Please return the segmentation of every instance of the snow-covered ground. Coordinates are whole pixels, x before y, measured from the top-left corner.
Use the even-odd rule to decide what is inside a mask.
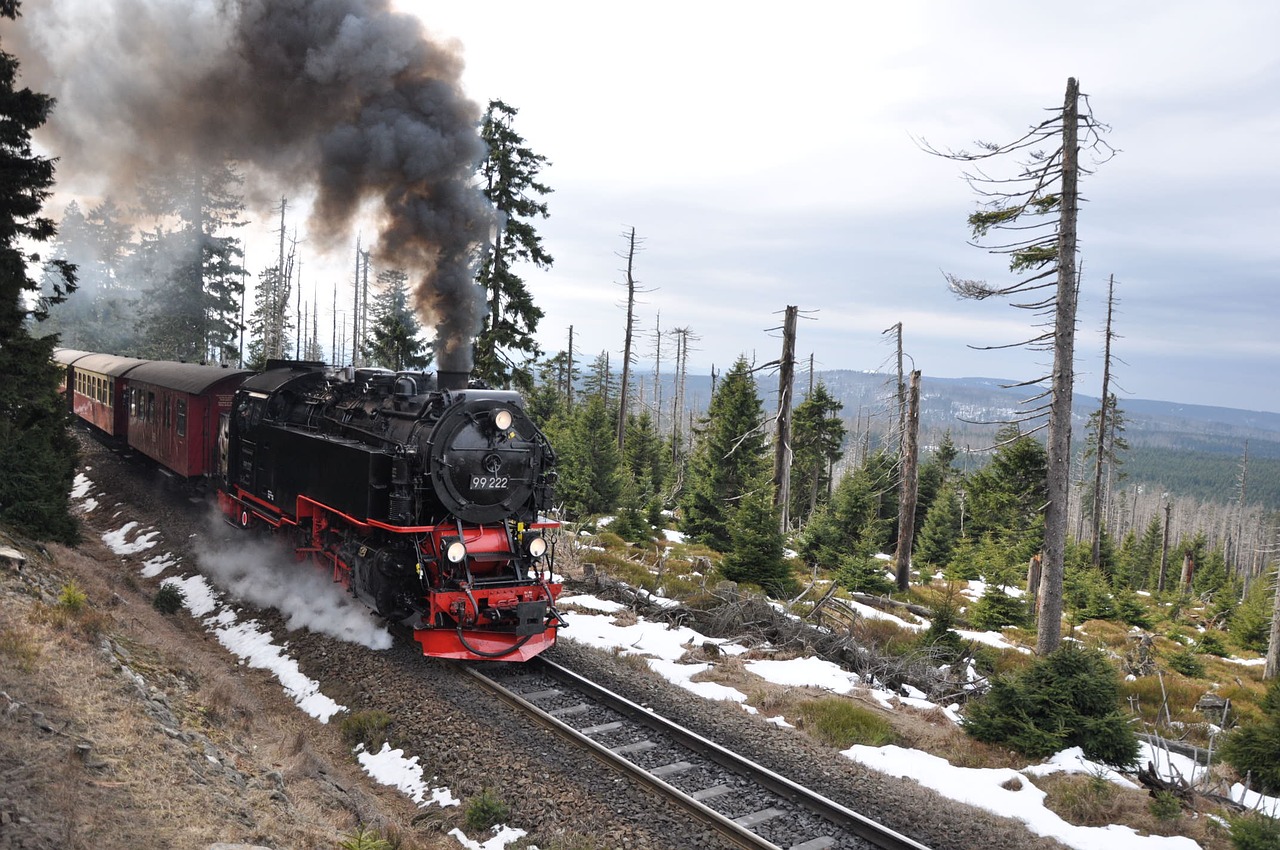
[[[1131,788],[1135,784],[1120,773],[1086,760],[1077,748],[1021,770],[962,768],[925,752],[895,746],[871,747],[856,745],[840,755],[886,773],[913,779],[947,797],[1023,821],[1033,833],[1052,837],[1078,850],[1196,850],[1200,845],[1186,837],[1139,836],[1127,826],[1083,827],[1068,824],[1044,806],[1044,795],[1025,778],[1063,771],[1090,773]],[[669,681],[706,698],[734,702],[755,714],[743,692],[720,684],[690,681],[711,664],[679,662],[689,648],[713,643],[727,656],[745,653],[743,647],[681,628],[641,620],[628,626],[615,623],[613,614],[625,606],[589,595],[565,595],[561,604],[578,609],[572,616],[573,628],[561,637],[601,648],[645,657],[650,667]],[[345,708],[321,693],[317,682],[306,677],[281,643],[254,621],[240,622],[228,601],[202,576],[164,580],[183,591],[187,610],[244,663],[269,670],[302,710],[324,723]],[[751,674],[782,686],[809,685],[842,695],[861,687],[887,708],[938,708],[958,723],[957,706],[935,706],[918,693],[890,693],[825,660],[811,657],[786,660],[755,660],[744,665]],[[356,752],[366,772],[378,782],[398,788],[420,806],[460,804],[447,788],[430,786],[417,759],[385,745],[380,753]],[[1143,744],[1140,761],[1153,763],[1162,775],[1193,778],[1198,768],[1191,760]],[[103,538],[119,555],[135,554],[155,545],[157,532],[148,532],[127,540],[138,524],[132,521]],[[500,824],[484,842],[475,841],[456,829],[450,833],[467,850],[501,850],[524,836],[524,831]],[[1280,798],[1266,797],[1236,785],[1231,795],[1248,806],[1272,815],[1280,812]],[[173,554],[163,553],[146,560],[140,572],[153,577],[179,562]],[[894,620],[913,630],[928,628],[853,602],[863,616]],[[963,632],[965,637],[1000,646],[1010,646],[998,633]],[[90,499],[91,481],[77,475],[73,498]],[[982,588],[971,585],[966,596],[980,597]],[[786,727],[786,718],[778,717],[768,721]],[[280,598],[279,605],[291,605],[289,598]]]

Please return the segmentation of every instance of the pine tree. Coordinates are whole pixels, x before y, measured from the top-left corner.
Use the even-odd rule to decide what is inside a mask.
[[[247,322],[250,338],[245,361],[247,369],[262,370],[268,360],[283,358],[291,349],[289,333],[293,328],[290,312],[281,299],[287,299],[288,289],[279,270],[279,265],[274,265],[260,272],[254,295],[255,307]],[[291,263],[286,262],[286,278]]]
[[[922,566],[926,565],[936,570],[943,570],[949,565],[953,552],[961,537],[960,508],[957,491],[950,485],[945,485],[932,501],[920,531],[915,549],[915,560]]]
[[[698,432],[698,439],[688,462],[681,501],[683,530],[694,539],[721,552],[727,551],[731,545],[730,529],[741,499],[752,490],[751,485],[758,475],[772,471],[762,424],[762,406],[747,360],[741,356],[716,388]]]
[[[772,597],[787,596],[794,591],[794,580],[783,556],[784,539],[779,526],[778,513],[773,504],[771,474],[757,475],[750,483],[750,488],[742,498],[733,518],[729,533],[730,543],[720,569],[721,574],[728,580],[759,585]]]
[[[532,219],[549,217],[546,203],[538,199],[554,191],[536,179],[548,159],[532,152],[512,126],[517,110],[499,100],[491,100],[480,129],[488,151],[478,170],[483,192],[500,213],[500,221],[479,272],[478,281],[488,292],[488,312],[475,346],[475,375],[497,386],[507,386],[513,381],[524,389],[532,384],[532,376],[513,362],[512,355],[521,354],[527,360],[540,354],[533,336],[543,315],[521,277],[513,269],[519,262],[528,262],[541,269],[551,268],[553,261],[532,224]]]
[[[68,431],[65,398],[57,392],[60,369],[52,363],[52,349],[59,343],[56,334],[34,339],[25,323],[29,319],[44,321],[52,308],[76,289],[75,266],[64,260],[54,260],[47,289],[27,275],[29,264],[39,264],[40,256],[26,251],[25,244],[49,242],[57,234],[53,221],[39,215],[54,183],[54,161],[33,154],[30,133],[45,123],[53,107],[53,99],[27,89],[15,90],[19,65],[15,57],[0,50],[0,160],[0,373],[5,376],[0,388],[0,522],[38,538],[75,542],[79,532],[67,506],[77,458],[75,444]],[[20,3],[8,0],[0,5],[0,15],[16,20]],[[26,303],[27,294],[38,296],[33,307]]]
[[[377,276],[379,292],[375,298],[372,310],[374,320],[367,356],[370,363],[397,371],[424,368],[432,361],[432,355],[427,343],[420,338],[421,326],[408,303],[407,275],[401,270],[385,270]]]
[[[565,440],[558,446],[558,470],[560,477],[556,494],[562,500],[566,511],[574,518],[610,513],[616,509],[622,488],[622,460],[617,448],[613,414],[599,396],[592,396],[574,415]]]
[[[791,478],[791,504],[790,515],[802,525],[826,499],[831,485],[831,468],[841,455],[846,429],[839,415],[844,405],[832,396],[823,382],[819,381],[814,388],[796,408],[793,415],[792,432],[793,456]]]
[[[114,203],[108,199],[84,214],[75,200],[64,211],[57,238],[43,269],[42,292],[53,293],[61,279],[56,261],[72,262],[77,268],[77,297],[58,306],[38,330],[43,335],[55,332],[66,347],[122,354],[132,353],[137,343],[132,318],[136,313],[139,294],[132,286],[125,269],[127,253],[131,251],[131,228],[120,220],[120,213]]]
[[[866,559],[891,548],[893,534],[897,528],[896,456],[879,450],[866,459],[865,463],[842,478],[829,502],[817,511],[801,534],[799,550],[807,564],[833,569],[845,565],[848,558]],[[860,571],[866,565],[860,562],[854,566]],[[876,564],[875,571],[881,571],[881,566]]]
[[[966,501],[968,517],[966,532],[976,538],[989,532],[999,541],[1017,550],[1018,557],[1023,561],[1040,551],[1043,544],[1044,510],[1046,499],[1047,458],[1044,446],[1028,435],[1021,434],[1016,424],[1004,427],[997,435],[997,449],[987,466],[971,476],[966,489]]]
[[[144,333],[140,353],[153,358],[224,362],[234,360],[238,353],[239,301],[243,294],[240,240],[226,234],[228,230],[242,225],[243,204],[236,190],[242,178],[229,164],[206,173],[184,169],[167,175],[160,175],[142,188],[145,209],[160,221],[177,221],[173,230],[161,225],[142,235],[135,271],[146,284],[139,329]]]
[[[659,494],[665,481],[668,468],[668,456],[653,419],[647,410],[628,416],[623,455],[625,466],[636,483],[641,498],[647,502]]]

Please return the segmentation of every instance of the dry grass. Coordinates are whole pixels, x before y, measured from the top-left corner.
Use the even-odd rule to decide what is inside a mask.
[[[41,558],[21,574],[0,573],[0,688],[9,698],[0,700],[0,762],[5,767],[6,808],[38,814],[32,846],[57,846],[73,850],[133,850],[138,847],[203,847],[219,841],[294,847],[335,848],[343,833],[355,826],[357,809],[403,849],[450,846],[446,838],[425,843],[395,833],[380,812],[397,812],[396,820],[409,824],[417,810],[393,791],[367,791],[336,733],[301,715],[284,692],[264,674],[233,667],[219,645],[205,641],[188,618],[165,618],[150,607],[146,589],[122,579],[131,570],[89,536],[85,551],[49,546],[54,566]],[[117,659],[101,650],[102,639],[109,637],[131,669],[167,696],[177,730],[193,738],[167,735],[130,678],[119,671]],[[238,786],[205,756],[206,738],[226,765],[244,777],[248,786]],[[59,571],[36,587],[31,582],[50,568]],[[88,756],[77,755],[86,743]]]
[[[1105,826],[1111,824],[1126,824],[1142,834],[1169,836],[1186,836],[1207,850],[1228,850],[1232,845],[1223,828],[1211,819],[1185,812],[1173,818],[1161,818],[1153,813],[1152,798],[1146,791],[1124,788],[1098,776],[1079,774],[1052,774],[1029,780],[1046,793],[1045,805],[1069,823],[1084,826]]]

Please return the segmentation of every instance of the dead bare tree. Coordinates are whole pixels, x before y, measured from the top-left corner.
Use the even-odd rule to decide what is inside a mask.
[[[965,173],[966,181],[982,199],[981,208],[967,218],[977,246],[1009,258],[1009,270],[1020,277],[1009,285],[997,285],[947,274],[948,285],[957,296],[979,300],[998,296],[1010,299],[1015,307],[1031,310],[1043,320],[1036,324],[1047,329],[1029,339],[1006,345],[975,346],[987,350],[1022,346],[1039,351],[1053,351],[1051,373],[1013,386],[1036,386],[1041,391],[1029,399],[1019,421],[1042,420],[1036,428],[1047,428],[1047,462],[1044,558],[1036,651],[1042,656],[1056,649],[1061,641],[1064,567],[1070,473],[1071,407],[1074,374],[1073,365],[1078,290],[1077,255],[1078,180],[1085,170],[1079,160],[1082,132],[1085,146],[1101,161],[1116,152],[1101,137],[1109,128],[1095,120],[1075,78],[1068,78],[1063,106],[1015,140],[1005,144],[979,142],[979,152],[940,150],[921,142],[927,152],[965,163],[1003,162],[1010,157],[1023,157],[1014,177],[991,177],[978,167]],[[987,242],[994,232],[1009,234],[1009,241]]]
[[[896,583],[899,590],[904,591],[908,589],[915,525],[915,519],[918,491],[918,449],[921,370],[912,370],[910,377],[909,399],[900,459],[901,479],[899,494],[899,511],[898,540],[896,556]]]
[[[1108,437],[1113,433],[1114,417],[1109,418],[1111,403],[1111,346],[1114,338],[1113,321],[1115,300],[1114,293],[1114,275],[1110,275],[1108,283],[1107,315],[1104,336],[1104,355],[1101,400],[1098,417],[1096,454],[1094,460],[1091,537],[1092,549],[1091,563],[1095,568],[1101,565],[1101,536],[1104,504],[1108,501],[1109,493],[1103,491],[1103,473],[1112,466],[1108,445],[1114,447],[1114,437]]]
[[[634,226],[621,236],[628,242],[625,254],[618,254],[626,260],[625,281],[622,285],[626,287],[627,293],[625,305],[626,309],[626,319],[622,368],[616,436],[619,450],[624,447],[630,389],[630,372],[633,359],[632,349],[635,315],[636,292],[647,292],[651,290],[639,290],[634,275],[634,266],[635,256],[643,240],[637,238]]]

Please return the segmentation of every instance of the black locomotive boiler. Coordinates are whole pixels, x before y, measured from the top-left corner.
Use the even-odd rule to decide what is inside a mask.
[[[553,549],[546,534],[558,526],[543,517],[551,503],[555,456],[544,435],[526,414],[519,394],[468,385],[466,373],[426,374],[360,369],[327,373],[320,363],[273,361],[264,372],[246,379],[238,389],[219,436],[219,506],[230,522],[245,527],[263,524],[292,535],[297,552],[323,564],[349,591],[385,618],[408,624],[426,655],[451,658],[525,660],[552,646],[563,622],[553,606],[560,589],[552,574]]]

